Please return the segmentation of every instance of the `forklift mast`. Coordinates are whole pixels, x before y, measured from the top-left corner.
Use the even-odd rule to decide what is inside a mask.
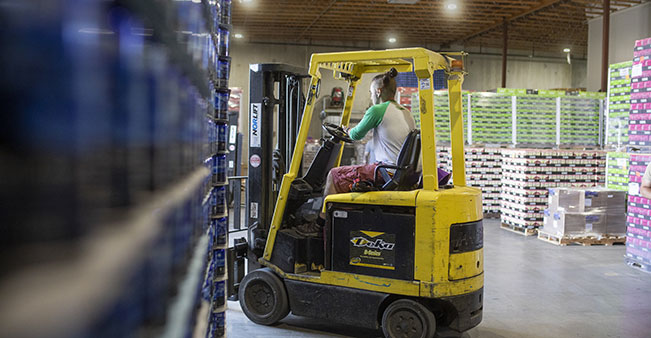
[[[305,102],[303,80],[309,78],[304,69],[284,64],[251,64],[249,79],[249,138],[248,181],[246,195],[246,220],[248,227],[248,241],[250,250],[259,258],[264,248],[273,215],[275,203],[283,176],[289,168],[296,143]],[[249,259],[249,264],[257,264],[257,259]]]

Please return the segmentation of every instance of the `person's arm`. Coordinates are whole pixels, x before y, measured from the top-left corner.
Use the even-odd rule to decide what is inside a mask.
[[[646,169],[642,179],[642,183],[640,188],[640,192],[642,196],[648,199],[651,199],[651,164],[650,162]]]
[[[381,122],[383,118],[384,114],[386,110],[386,105],[374,105],[368,109],[359,124],[353,128],[349,130],[349,136],[354,140],[361,140],[369,131],[378,126]]]

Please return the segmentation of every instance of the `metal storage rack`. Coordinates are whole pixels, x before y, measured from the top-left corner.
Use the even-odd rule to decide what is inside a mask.
[[[1,66],[0,92],[12,96],[15,104],[7,106],[4,126],[18,133],[2,144],[13,151],[0,151],[0,161],[5,167],[0,191],[6,232],[2,239],[5,257],[0,284],[0,332],[11,337],[176,337],[197,335],[215,337],[224,335],[223,252],[225,237],[221,223],[227,215],[222,190],[225,180],[225,134],[221,94],[227,90],[230,61],[228,51],[230,0],[212,1],[135,0],[85,1],[41,0],[3,8],[6,29],[0,35],[8,52]],[[39,73],[24,73],[24,69],[39,69]]]

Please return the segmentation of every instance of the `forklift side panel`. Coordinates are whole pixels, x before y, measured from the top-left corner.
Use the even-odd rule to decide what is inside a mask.
[[[292,313],[299,316],[325,319],[334,322],[374,329],[378,329],[378,310],[381,304],[388,296],[388,294],[357,289],[304,282],[285,279],[285,283],[289,298]]]

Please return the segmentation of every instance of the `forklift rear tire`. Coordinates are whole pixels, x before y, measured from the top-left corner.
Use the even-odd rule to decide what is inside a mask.
[[[246,316],[255,323],[263,325],[273,325],[287,316],[289,312],[289,305],[288,296],[284,284],[276,274],[270,268],[263,268],[251,272],[245,276],[240,285],[238,294],[241,307]]]
[[[434,314],[421,304],[415,301],[407,299],[401,299],[395,301],[388,306],[384,312],[382,318],[382,330],[386,338],[433,338],[436,332],[436,320]]]

